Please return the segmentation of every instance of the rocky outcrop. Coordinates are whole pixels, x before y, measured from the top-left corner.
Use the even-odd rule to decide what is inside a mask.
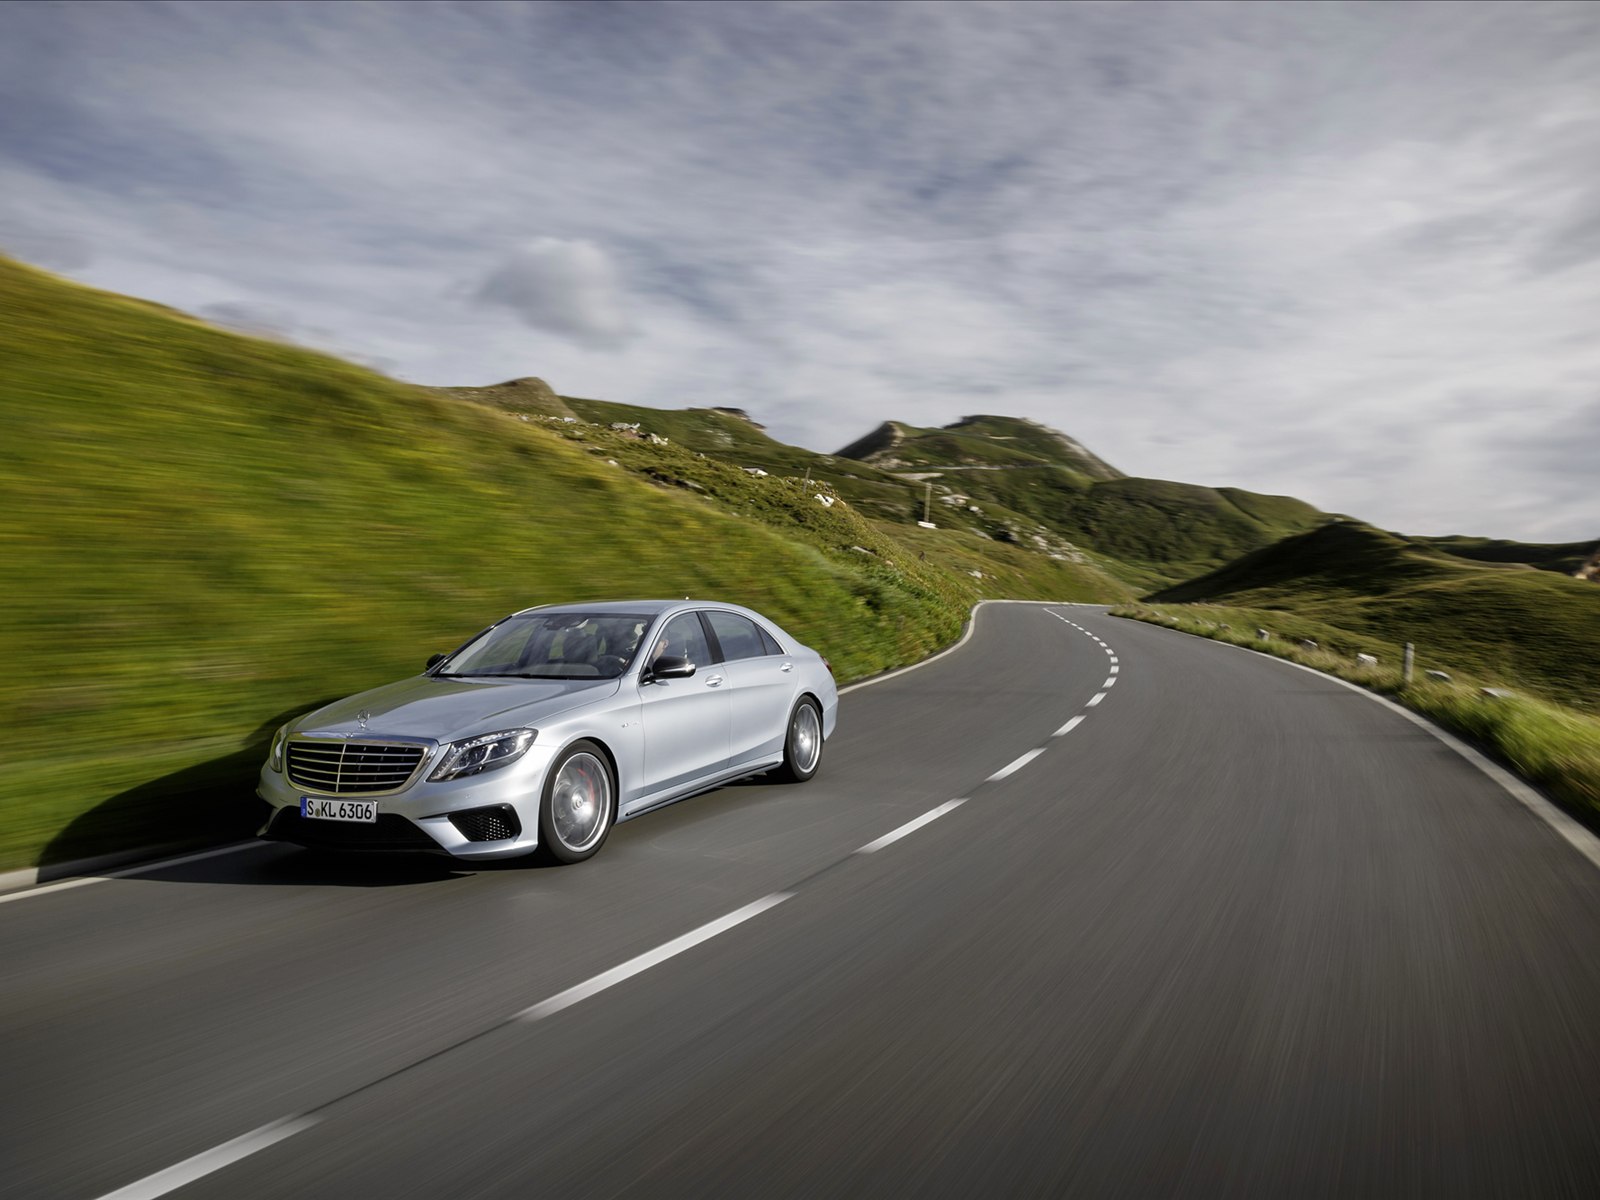
[[[752,418],[749,413],[741,408],[722,406],[713,406],[711,411],[740,419],[757,429],[764,431],[766,427]]]
[[[892,421],[886,421],[863,437],[836,452],[836,457],[866,461],[878,461],[876,457],[893,451],[904,439],[904,432],[898,424]]]
[[[575,413],[547,382],[537,377],[524,377],[481,388],[455,388],[445,389],[452,395],[506,411],[556,417],[576,417]]]

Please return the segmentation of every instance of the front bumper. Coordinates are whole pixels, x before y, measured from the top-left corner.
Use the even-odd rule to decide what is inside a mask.
[[[412,784],[389,796],[346,795],[340,798],[376,801],[379,817],[375,824],[308,819],[300,816],[301,799],[331,794],[298,787],[283,774],[263,765],[256,794],[272,809],[258,833],[259,837],[327,849],[432,852],[466,860],[486,860],[531,854],[538,846],[538,808],[547,771],[556,749],[535,744],[522,757],[507,766],[478,775],[435,783],[427,779],[444,753],[440,747],[431,750]],[[468,811],[503,808],[511,809],[513,820],[497,814],[462,818]],[[517,830],[512,837],[497,837],[509,827]]]

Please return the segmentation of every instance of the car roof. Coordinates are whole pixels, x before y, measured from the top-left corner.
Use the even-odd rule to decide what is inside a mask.
[[[604,600],[576,603],[537,606],[519,611],[517,615],[534,612],[547,612],[551,613],[609,611],[654,616],[675,610],[708,607],[741,612],[749,611],[740,606],[718,601],[683,598],[675,600],[659,599]]]

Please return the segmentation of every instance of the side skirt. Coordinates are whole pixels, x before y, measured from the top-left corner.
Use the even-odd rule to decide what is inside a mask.
[[[772,770],[782,764],[782,755],[767,760],[744,764],[735,769],[690,785],[683,790],[650,800],[645,805],[631,810],[616,820],[619,824],[676,802],[696,796],[733,782]]]

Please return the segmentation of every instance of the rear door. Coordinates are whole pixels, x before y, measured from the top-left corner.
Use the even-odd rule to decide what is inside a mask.
[[[733,697],[726,674],[716,658],[696,612],[675,615],[658,632],[645,652],[647,664],[663,654],[687,658],[698,668],[693,676],[639,684],[644,750],[640,799],[646,800],[666,791],[674,790],[721,771],[729,761]]]
[[[733,695],[730,764],[736,766],[781,754],[790,711],[797,689],[794,659],[781,653],[779,645],[748,618],[736,613],[708,609],[705,615],[718,643]]]

